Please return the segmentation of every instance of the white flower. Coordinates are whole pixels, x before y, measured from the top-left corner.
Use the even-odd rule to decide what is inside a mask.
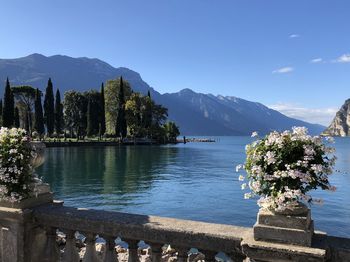
[[[254,131],[253,133],[252,131],[251,137],[257,137],[258,136],[258,132]]]
[[[245,177],[242,175],[239,176],[239,181],[244,181]]]
[[[236,166],[236,172],[240,172],[238,171],[244,167],[242,166],[244,165],[240,164]]]
[[[295,204],[299,201],[311,201],[312,197],[306,194],[311,188],[314,188],[315,183],[323,185],[323,189],[334,191],[336,188],[330,185],[327,177],[332,174],[335,163],[336,157],[331,155],[334,151],[334,147],[327,147],[324,140],[319,136],[309,136],[306,127],[294,127],[292,131],[285,131],[281,133],[274,131],[261,140],[257,140],[246,146],[247,152],[247,163],[244,167],[248,174],[247,182],[240,186],[242,189],[246,189],[248,183],[251,192],[244,194],[244,198],[248,199],[256,195],[262,196],[258,201],[258,205],[262,207],[267,207],[278,210],[284,210]],[[290,179],[294,179],[295,183],[289,184]],[[243,181],[245,179],[243,176],[238,179]],[[314,202],[321,202],[321,200],[315,199]],[[284,150],[288,147],[288,151]]]
[[[244,199],[250,199],[252,196],[252,194],[250,193],[245,193],[244,195]]]
[[[276,162],[275,155],[275,153],[270,151],[268,151],[264,157],[264,159],[267,163],[268,165],[273,164]]]

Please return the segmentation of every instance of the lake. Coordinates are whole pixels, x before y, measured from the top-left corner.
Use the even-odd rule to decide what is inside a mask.
[[[244,147],[253,140],[249,137],[212,137],[218,141],[214,143],[194,143],[160,146],[136,146],[51,148],[47,149],[46,162],[36,171],[44,180],[50,184],[56,199],[64,200],[67,206],[90,208],[178,218],[251,227],[255,223],[258,207],[255,200],[244,200],[243,195],[235,168],[237,164],[244,162],[245,156]],[[311,207],[316,230],[324,231],[332,235],[350,237],[350,138],[337,138],[335,145],[338,158],[336,168],[340,171],[331,176],[330,182],[338,188],[336,192],[320,191],[313,191],[312,196],[324,198],[324,205],[315,205]]]

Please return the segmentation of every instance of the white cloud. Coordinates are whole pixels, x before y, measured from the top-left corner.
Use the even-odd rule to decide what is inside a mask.
[[[289,35],[289,38],[297,38],[302,37],[298,34],[293,34]]]
[[[323,59],[321,58],[317,58],[313,59],[309,62],[312,63],[319,63],[323,62]]]
[[[305,121],[311,123],[315,123],[320,124],[325,126],[329,126],[329,125],[335,116],[335,115],[338,110],[338,108],[308,108],[297,104],[289,103],[278,103],[276,104],[268,106],[273,109],[278,111],[287,116]]]
[[[295,70],[294,69],[293,67],[281,67],[283,68],[279,68],[273,71],[272,72],[272,73],[276,73],[280,74],[289,73]]]
[[[341,63],[350,63],[350,54],[343,54],[343,55],[337,58],[334,62]]]

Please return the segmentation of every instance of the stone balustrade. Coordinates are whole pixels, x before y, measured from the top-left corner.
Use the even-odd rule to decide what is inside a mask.
[[[223,252],[234,261],[243,261],[246,256],[242,253],[241,242],[244,237],[250,234],[252,230],[248,228],[191,221],[159,217],[93,210],[79,209],[63,206],[59,204],[51,204],[33,208],[33,220],[35,225],[46,232],[46,245],[42,245],[43,250],[36,253],[35,261],[44,261],[48,254],[56,259],[60,256],[57,244],[55,241],[57,230],[66,234],[66,242],[62,257],[64,261],[78,261],[78,253],[75,236],[77,232],[85,236],[86,249],[83,261],[99,261],[96,255],[95,247],[96,235],[105,240],[105,252],[103,255],[103,261],[117,261],[117,254],[115,251],[115,240],[119,237],[128,244],[129,250],[129,261],[140,261],[137,250],[140,239],[150,246],[152,261],[161,261],[163,244],[168,244],[175,249],[177,261],[187,261],[189,252],[191,248],[197,248],[205,257],[205,261],[215,261],[215,257],[218,252]]]
[[[82,261],[86,262],[119,261],[196,261],[200,260],[209,261],[252,261],[256,262],[265,261],[293,261],[306,262],[325,261],[335,262],[350,261],[350,239],[328,236],[324,233],[315,231],[312,241],[311,246],[304,246],[258,240],[254,239],[254,233],[252,228],[241,227],[184,220],[170,218],[74,208],[64,206],[62,202],[53,201],[49,198],[46,200],[39,197],[31,201],[10,207],[0,206],[0,262],[7,262],[31,262]],[[118,254],[116,246],[121,240],[127,244],[127,253]],[[140,256],[140,246],[143,242],[149,245],[149,256]],[[164,258],[163,248],[165,244],[171,246],[172,256],[168,259]],[[199,251],[199,255],[195,259],[193,247]],[[102,246],[101,250],[95,250],[98,245]],[[84,254],[80,252],[78,247],[85,250]]]

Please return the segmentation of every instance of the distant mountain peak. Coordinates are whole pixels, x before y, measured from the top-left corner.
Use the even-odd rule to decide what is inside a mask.
[[[323,133],[325,135],[336,136],[340,136],[344,137],[346,136],[350,136],[350,99],[347,99],[339,110],[336,114],[330,125]]]

